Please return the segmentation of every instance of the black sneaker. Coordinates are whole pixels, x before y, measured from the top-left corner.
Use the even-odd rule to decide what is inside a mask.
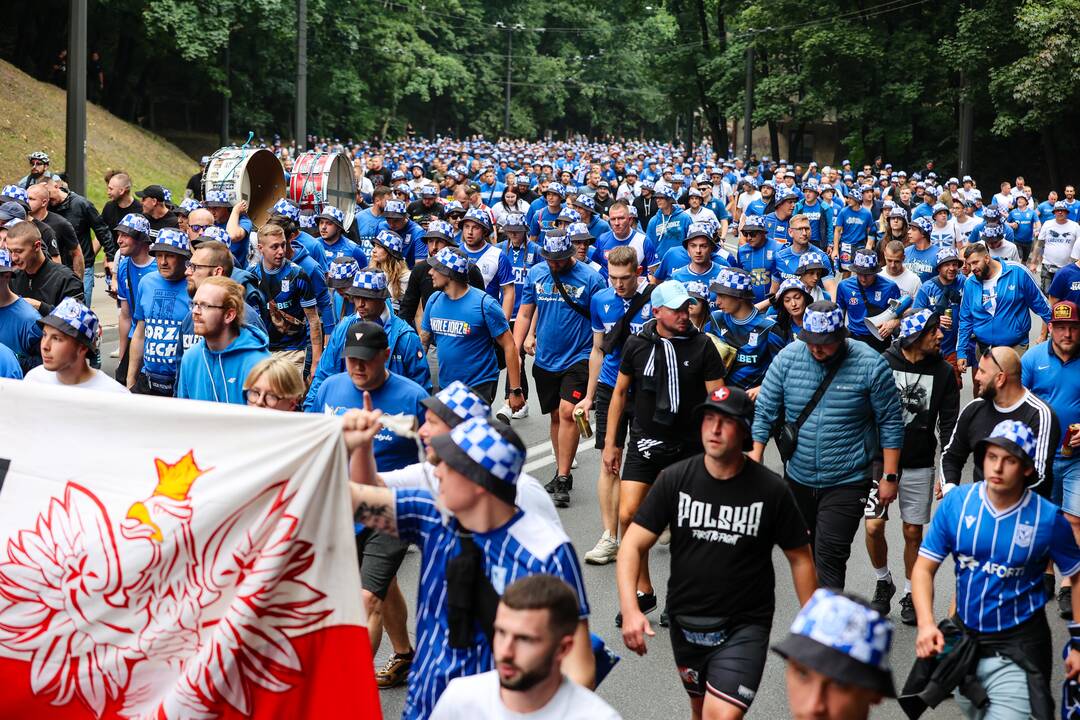
[[[900,600],[900,617],[903,624],[913,626],[917,625],[916,615],[913,604],[912,598],[910,593],[905,593]]]
[[[1065,586],[1060,589],[1057,596],[1059,615],[1062,619],[1073,620],[1073,615],[1071,595],[1071,586]]]
[[[554,486],[551,492],[552,501],[557,508],[567,508],[570,504],[571,479],[567,476],[557,476],[553,482]]]
[[[891,598],[896,594],[896,587],[891,578],[876,581],[877,582],[874,596],[871,602],[871,608],[876,611],[883,617],[888,616],[891,605]]]
[[[644,593],[637,590],[637,598],[639,609],[642,613],[647,615],[657,607],[657,602],[655,593]],[[615,623],[616,627],[622,627],[622,621],[623,617],[621,611],[616,614]]]
[[[557,482],[559,478],[557,471],[556,473],[549,482],[545,484],[544,489],[550,494],[554,493]]]

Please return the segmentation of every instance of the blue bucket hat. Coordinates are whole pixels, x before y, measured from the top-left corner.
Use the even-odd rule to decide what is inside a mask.
[[[280,199],[274,205],[271,211],[271,215],[282,216],[299,224],[300,218],[300,211],[298,206],[286,199]]]
[[[861,600],[834,590],[821,588],[815,591],[807,603],[799,612],[786,638],[771,649],[778,654],[833,679],[875,691],[886,697],[895,697],[896,693],[889,662],[893,631],[893,624]]]
[[[750,273],[740,268],[724,268],[710,285],[710,291],[718,295],[725,295],[745,300],[752,300],[754,296],[752,279]]]
[[[579,212],[570,207],[563,207],[556,218],[556,222],[561,222],[574,223],[581,222],[582,218]]]
[[[345,290],[345,294],[351,297],[360,297],[374,299],[387,299],[390,295],[387,285],[387,277],[383,272],[371,270],[358,270],[352,277],[350,286]]]
[[[480,417],[472,417],[453,428],[450,433],[431,438],[431,447],[443,462],[507,504],[514,504],[516,499],[516,485],[525,460],[526,448],[518,435],[506,425]]]
[[[167,252],[178,254],[190,258],[192,253],[191,246],[187,235],[178,230],[173,228],[161,228],[155,242],[149,247],[150,253]]]
[[[398,219],[407,217],[407,207],[405,201],[393,199],[386,201],[383,210],[383,217],[391,219]]]
[[[385,229],[379,231],[376,236],[372,239],[373,244],[383,247],[392,257],[398,260],[403,260],[404,242],[400,235],[390,230]]]
[[[755,232],[767,232],[767,228],[765,226],[764,220],[761,216],[753,215],[745,216],[745,217],[741,231],[744,234],[749,234]]]
[[[177,207],[177,214],[184,216],[189,215],[190,213],[203,207],[200,202],[192,198],[185,198]]]
[[[943,264],[950,262],[955,262],[962,263],[962,262],[956,249],[951,246],[944,246],[937,253],[935,261],[935,270]]]
[[[934,312],[928,309],[922,309],[908,314],[901,319],[899,330],[899,341],[902,347],[906,348],[911,346],[921,338],[925,333],[936,330],[939,325],[939,318]]]
[[[544,259],[556,261],[565,259],[571,257],[575,252],[571,238],[565,231],[559,230],[552,230],[545,233],[541,246],[540,253]]]
[[[593,198],[587,195],[578,194],[575,198],[572,203],[575,206],[595,214],[596,210]]]
[[[491,407],[474,391],[462,382],[455,380],[436,394],[422,399],[420,403],[438,416],[452,428],[471,418],[488,418]]]
[[[221,207],[230,208],[234,205],[228,192],[218,190],[210,190],[205,193],[204,204],[207,208]]]
[[[467,210],[461,222],[462,226],[467,222],[473,222],[481,226],[486,232],[490,232],[492,228],[491,221],[488,213],[481,209],[473,207]]]
[[[561,199],[565,199],[566,195],[566,189],[560,182],[550,182],[544,192],[545,194],[550,193],[556,193]]]
[[[320,213],[314,217],[318,220],[326,220],[335,224],[344,231],[345,227],[345,215],[341,210],[331,205],[325,205]]]
[[[520,213],[507,213],[503,218],[500,226],[503,231],[514,231],[523,232],[527,230],[525,215]]]
[[[332,289],[346,289],[352,286],[353,277],[360,271],[359,265],[355,259],[350,256],[340,256],[333,259],[326,273],[326,281],[328,286]]]
[[[39,325],[52,327],[72,337],[92,350],[97,344],[101,336],[101,327],[97,315],[89,308],[77,300],[69,297],[62,300],[52,311],[49,315],[37,321]]]
[[[435,219],[430,221],[426,230],[423,236],[425,239],[432,238],[440,239],[455,244],[453,227],[447,221]]]
[[[231,239],[225,229],[215,225],[211,225],[203,229],[202,233],[193,244],[194,247],[206,241],[216,241],[221,242],[227,245],[231,244]]]
[[[863,248],[859,248],[856,252],[853,259],[852,270],[857,274],[873,275],[878,273],[879,267],[878,256],[876,252]]]
[[[981,467],[987,444],[992,444],[1002,448],[1022,461],[1024,465],[1029,467],[1034,465],[1037,443],[1037,438],[1035,432],[1027,425],[1017,420],[1003,420],[995,426],[990,435],[977,443],[974,450],[974,457],[977,467]],[[1037,474],[1028,477],[1032,483],[1038,479]]]
[[[427,258],[428,264],[434,269],[441,274],[461,282],[468,282],[468,270],[469,260],[463,251],[456,247],[449,247],[441,249],[435,256]]]
[[[582,222],[571,223],[566,229],[566,232],[572,242],[588,242],[590,243],[596,240],[589,230],[587,225]]]
[[[150,228],[149,223],[146,217],[137,213],[129,213],[124,216],[120,222],[114,229],[118,233],[124,233],[132,237],[145,243],[150,243]]]
[[[825,344],[844,340],[847,336],[847,330],[844,324],[844,315],[836,303],[829,301],[818,301],[813,303],[805,310],[802,327],[798,333],[798,339],[810,344]]]

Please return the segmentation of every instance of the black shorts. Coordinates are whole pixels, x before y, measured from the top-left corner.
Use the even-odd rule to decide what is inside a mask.
[[[614,388],[603,383],[598,383],[594,402],[595,416],[595,447],[600,450],[604,449],[608,420],[608,411]],[[624,410],[616,431],[616,447],[624,448],[629,426],[630,415]]]
[[[690,696],[701,697],[708,693],[743,710],[748,710],[758,690],[766,660],[770,631],[769,627],[754,624],[734,625],[722,643],[717,645],[701,645],[690,640],[672,615],[670,630],[674,659],[685,690]]]
[[[381,600],[385,599],[390,584],[399,570],[408,550],[408,543],[397,538],[366,528],[356,536],[356,544],[361,573],[362,589],[371,593]]]
[[[561,400],[576,404],[584,398],[587,390],[588,380],[588,360],[582,360],[575,363],[563,371],[553,372],[542,369],[534,364],[532,372],[537,388],[536,394],[542,414],[547,414],[557,411]]]
[[[702,451],[700,446],[677,442],[650,438],[631,430],[626,446],[625,459],[620,480],[642,482],[651,485],[662,470],[674,463]]]

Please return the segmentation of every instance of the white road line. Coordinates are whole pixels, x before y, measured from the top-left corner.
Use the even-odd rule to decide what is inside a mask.
[[[540,457],[537,457],[523,465],[523,472],[529,472],[555,463],[556,459],[553,454],[546,454]],[[580,460],[582,454],[596,450],[591,446],[587,448],[579,448],[577,456]]]
[[[548,440],[529,447],[527,447],[526,457],[535,457],[539,455],[548,454],[552,453],[552,448],[550,440]]]

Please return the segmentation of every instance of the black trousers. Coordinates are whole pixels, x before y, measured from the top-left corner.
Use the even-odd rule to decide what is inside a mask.
[[[819,586],[843,590],[846,579],[846,564],[850,556],[853,541],[864,515],[864,510],[870,486],[870,480],[823,488],[813,488],[786,477],[800,511],[810,531],[810,539],[818,578]]]

